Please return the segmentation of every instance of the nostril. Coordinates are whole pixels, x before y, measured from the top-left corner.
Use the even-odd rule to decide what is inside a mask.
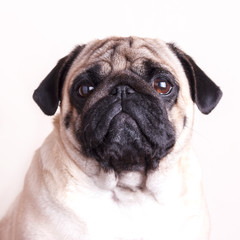
[[[114,87],[110,93],[112,95],[116,95],[120,97],[130,94],[134,93],[135,92],[134,89],[133,90],[130,86],[126,85],[118,85],[120,86],[116,86],[115,89]]]
[[[127,85],[126,92],[128,94],[136,93],[135,92],[135,90],[128,86]]]

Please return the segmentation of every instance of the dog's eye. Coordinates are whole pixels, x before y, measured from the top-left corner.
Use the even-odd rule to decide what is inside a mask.
[[[94,87],[90,85],[81,85],[79,88],[79,92],[80,96],[84,97],[88,97],[92,92],[94,89]]]
[[[155,79],[153,84],[156,91],[161,94],[164,95],[166,95],[170,93],[172,89],[173,86],[172,85],[169,81],[162,79],[156,78],[158,79]]]

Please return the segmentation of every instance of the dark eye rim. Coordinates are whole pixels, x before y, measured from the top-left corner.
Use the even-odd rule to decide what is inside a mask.
[[[170,80],[168,78],[160,76],[158,76],[154,78],[152,82],[153,87],[157,93],[158,91],[158,93],[163,96],[167,96],[170,95],[170,94],[172,91],[174,87],[174,86]],[[165,92],[161,92],[156,89],[158,86],[156,85],[160,83],[161,82],[166,82],[168,85],[168,90]]]

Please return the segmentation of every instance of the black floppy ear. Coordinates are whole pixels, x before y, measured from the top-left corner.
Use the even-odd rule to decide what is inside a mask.
[[[174,45],[175,44],[168,44],[171,49],[176,55],[180,61],[184,69],[186,75],[189,81],[189,82],[191,93],[192,100],[195,102],[201,112],[205,114],[209,114],[216,106],[220,100],[222,96],[222,92],[218,86],[199,68],[192,58],[185,53]]]
[[[70,54],[59,60],[57,64],[47,76],[40,84],[38,88],[34,91],[33,98],[34,100],[45,114],[48,115],[54,115],[58,107],[59,102],[61,99],[61,93],[64,81],[67,74],[74,60],[78,55],[83,48],[85,46],[77,46]]]

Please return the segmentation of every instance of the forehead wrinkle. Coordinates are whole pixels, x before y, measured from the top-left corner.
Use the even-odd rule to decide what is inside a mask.
[[[155,51],[153,57],[153,50],[148,48],[147,46],[143,47],[144,46],[133,47],[129,48],[129,41],[124,41],[122,44],[118,43],[116,43],[110,46],[107,51],[103,55],[99,57],[99,62],[104,61],[102,62],[107,62],[110,66],[111,70],[119,71],[129,69],[133,66],[136,61],[140,59],[157,59]]]
[[[129,52],[130,52],[129,43],[125,41],[118,41],[114,43],[99,57],[101,61],[104,61],[109,63],[112,69],[116,70],[117,71],[122,70],[127,68],[127,62],[130,61],[131,58]],[[127,44],[128,46],[125,45]]]
[[[111,53],[111,55],[114,55],[114,53],[117,49],[119,46],[122,50],[123,46],[125,48],[131,48],[133,44],[133,40],[130,36],[130,38],[122,38],[114,37],[112,38],[106,40],[106,41],[103,40],[100,42],[104,42],[102,44],[98,44],[98,46],[93,49],[89,54],[90,56],[96,58],[94,59],[101,57],[103,54],[104,56],[106,52]]]
[[[99,42],[97,45],[94,41],[93,44],[93,45],[88,53],[89,58],[88,59],[88,60],[92,58],[95,54],[93,54],[99,51],[104,48],[106,44],[108,44],[110,40],[108,39],[104,40],[99,41]]]
[[[89,57],[88,61],[91,62],[98,60],[99,61],[104,60],[102,61],[113,62],[121,62],[121,65],[123,65],[123,61],[134,61],[137,56],[135,55],[139,55],[137,51],[131,51],[134,50],[138,50],[139,48],[138,43],[136,47],[135,44],[136,41],[133,41],[133,38],[112,38],[114,39],[109,39],[105,41],[101,41],[101,44],[97,44],[99,45],[93,49],[88,53]],[[153,52],[152,48],[149,52]]]
[[[174,54],[170,51],[165,42],[161,41],[162,40],[151,39],[145,38],[147,39],[142,39],[143,44],[139,44],[139,49],[142,47],[146,47],[146,48],[151,54],[151,60],[155,60],[155,61],[160,63],[162,66],[163,67],[174,75],[177,80],[178,78],[178,76],[175,64],[173,64],[173,62],[176,63],[176,60]]]
[[[107,63],[111,66],[109,67],[112,68],[112,66],[108,60],[106,60],[99,58],[98,59],[95,57],[93,55],[94,51],[96,52],[98,48],[103,48],[110,41],[108,38],[108,40],[97,42],[92,42],[92,44],[93,46],[88,47],[88,49],[82,54],[80,53],[74,62],[68,73],[69,74],[65,77],[68,79],[70,79],[68,86],[69,88],[69,86],[77,75],[86,70],[90,67],[89,66],[97,64],[102,62],[102,61]],[[98,45],[95,47],[96,43]]]
[[[103,44],[101,44],[90,53],[90,59],[92,59],[105,58],[102,56],[110,54],[111,55],[117,47],[121,45],[121,41],[123,41],[123,39],[117,38],[112,38],[114,39],[109,39],[103,42]]]
[[[176,71],[172,65],[171,61],[174,57],[171,51],[166,47],[166,43],[158,40],[136,38],[136,37],[130,38],[113,38],[102,40],[97,40],[93,41],[86,45],[85,50],[82,55],[81,52],[73,64],[74,65],[71,72],[70,76],[76,75],[82,71],[86,69],[91,65],[98,63],[107,68],[102,72],[122,71],[120,70],[130,69],[134,65],[137,60],[141,58],[150,59],[157,62],[161,63],[162,65],[176,76]]]
[[[96,56],[94,54],[96,53],[106,46],[111,40],[109,39],[104,39],[102,40],[95,40],[88,43],[83,50],[78,56],[76,59],[76,62],[81,65],[84,65],[91,64],[96,60]]]
[[[147,50],[147,51],[156,57],[160,56],[159,55],[157,51],[155,50],[156,49],[151,47],[151,46],[144,44],[139,47],[139,48]]]

